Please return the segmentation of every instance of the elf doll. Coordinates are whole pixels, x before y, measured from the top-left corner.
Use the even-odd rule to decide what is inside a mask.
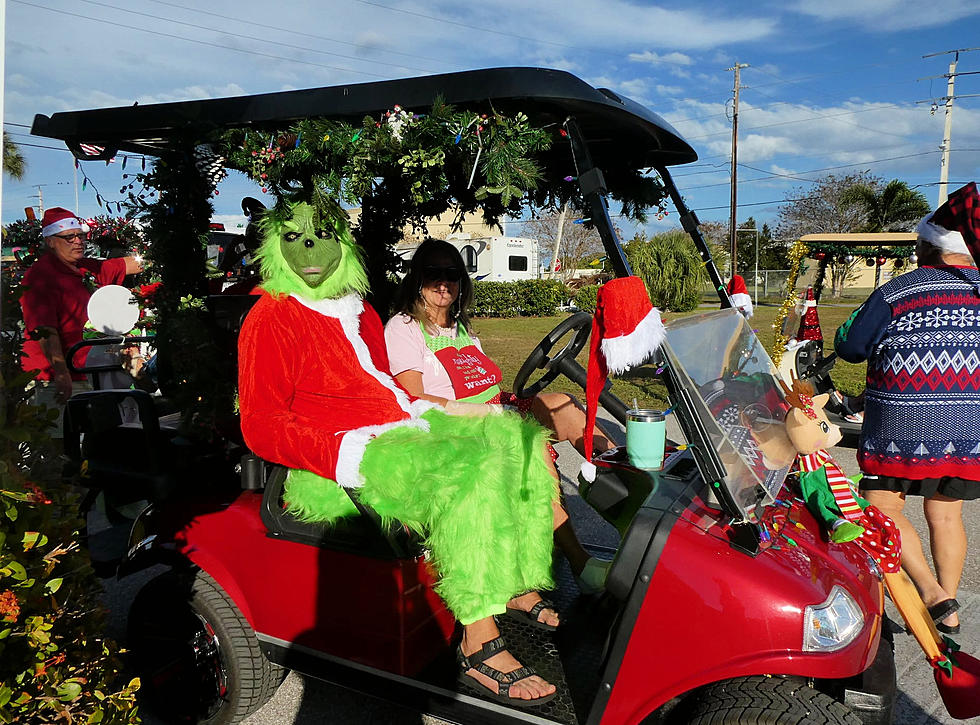
[[[518,706],[539,705],[553,698],[556,688],[516,660],[508,651],[492,617],[504,614],[553,630],[558,618],[535,591],[550,586],[553,510],[557,497],[557,476],[545,452],[545,429],[512,413],[494,413],[485,405],[462,406],[469,415],[451,417],[442,407],[409,396],[391,377],[380,318],[362,298],[367,289],[367,278],[342,209],[330,201],[316,208],[308,203],[282,204],[263,215],[263,241],[259,251],[263,293],[244,322],[239,343],[239,389],[242,432],[249,447],[260,457],[289,467],[284,497],[288,510],[304,521],[328,522],[355,512],[347,490],[386,520],[397,519],[422,535],[439,578],[437,591],[464,627],[459,651],[460,681],[481,694]]]

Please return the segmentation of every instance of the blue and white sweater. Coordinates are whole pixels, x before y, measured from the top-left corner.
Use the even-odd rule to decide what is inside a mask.
[[[892,279],[874,292],[837,331],[834,348],[842,359],[851,362],[868,361],[865,418],[858,451],[859,466],[867,474],[892,476],[917,480],[950,476],[980,481],[980,271],[971,267],[936,266],[920,268]]]

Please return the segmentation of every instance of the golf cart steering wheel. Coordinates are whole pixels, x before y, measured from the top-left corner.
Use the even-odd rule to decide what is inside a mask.
[[[555,327],[531,352],[516,375],[514,385],[516,395],[523,398],[535,396],[542,391],[564,372],[563,367],[566,362],[573,362],[584,347],[591,331],[592,316],[586,312],[578,312]],[[569,332],[573,332],[573,336],[553,358],[549,356],[553,347]],[[544,369],[548,371],[533,383],[528,384],[531,374],[538,369]]]

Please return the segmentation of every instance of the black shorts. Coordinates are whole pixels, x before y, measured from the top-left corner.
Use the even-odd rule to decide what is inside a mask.
[[[912,479],[884,476],[871,477],[865,476],[860,479],[860,489],[872,491],[879,490],[899,492],[909,495],[930,498],[938,494],[954,499],[963,500],[974,500],[980,498],[980,482],[952,476],[914,480]]]

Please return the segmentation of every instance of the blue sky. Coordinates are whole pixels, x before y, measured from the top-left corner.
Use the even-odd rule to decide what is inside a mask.
[[[24,207],[35,203],[40,184],[46,206],[75,207],[72,159],[68,151],[29,147],[59,144],[27,135],[35,113],[247,94],[485,67],[520,65],[560,68],[646,104],[668,119],[699,153],[699,162],[673,170],[681,192],[703,220],[728,220],[729,181],[731,66],[736,62],[751,64],[742,73],[739,146],[739,223],[751,215],[762,221],[774,220],[779,202],[824,174],[866,170],[918,186],[935,205],[943,127],[943,108],[932,114],[928,100],[946,95],[946,82],[943,76],[953,55],[921,56],[980,45],[980,2],[959,0],[936,4],[890,0],[792,0],[736,3],[695,0],[674,5],[616,0],[506,0],[472,3],[420,0],[353,0],[260,2],[252,0],[11,0],[7,1],[4,127],[21,146],[29,165],[24,182],[3,182],[3,223],[22,217]],[[980,72],[979,50],[960,54],[957,97],[953,118],[949,189],[980,176]],[[99,214],[94,188],[110,199],[120,198],[121,174],[135,171],[91,162],[83,166],[94,185],[77,186],[80,214]],[[215,201],[217,218],[235,224],[240,218],[241,195],[259,193],[240,176],[230,178]],[[651,224],[651,230],[673,224],[670,218]]]

